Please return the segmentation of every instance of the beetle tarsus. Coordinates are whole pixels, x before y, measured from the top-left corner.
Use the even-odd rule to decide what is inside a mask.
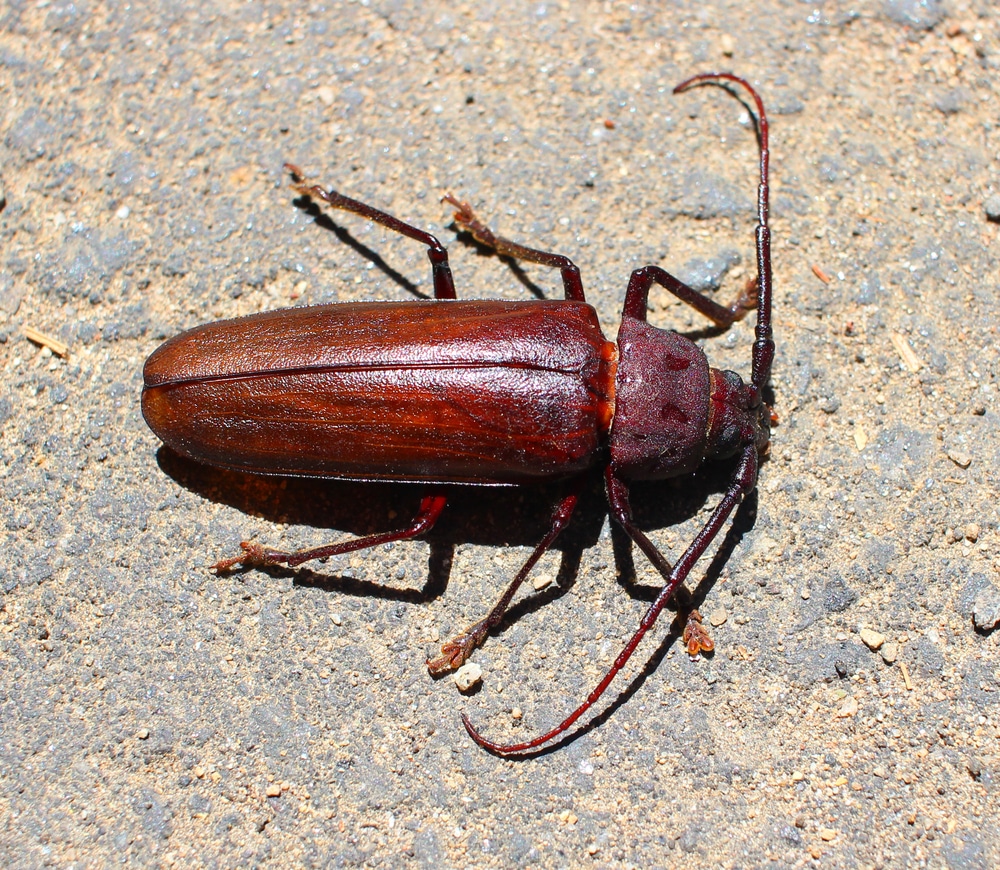
[[[440,200],[454,207],[453,219],[460,230],[468,233],[480,244],[490,249],[500,256],[535,263],[560,270],[566,298],[571,300],[586,301],[579,269],[569,258],[562,255],[529,247],[495,234],[476,214],[468,202],[460,200],[449,192]]]
[[[682,635],[682,640],[690,656],[694,657],[703,652],[707,653],[714,651],[714,642],[702,622],[702,617],[698,609],[693,609],[687,615]]]
[[[497,249],[498,239],[485,223],[477,216],[468,202],[458,199],[453,194],[449,193],[442,197],[442,202],[450,205],[454,208],[453,219],[459,230],[469,233],[479,243],[493,250]]]
[[[243,552],[237,556],[221,560],[210,567],[216,574],[230,572],[239,565],[245,568],[254,567],[264,567],[279,564],[286,561],[288,554],[270,549],[258,543],[242,541],[240,545]]]
[[[457,669],[463,665],[474,650],[480,646],[488,633],[488,619],[484,619],[442,645],[440,654],[426,662],[429,673],[436,677]]]

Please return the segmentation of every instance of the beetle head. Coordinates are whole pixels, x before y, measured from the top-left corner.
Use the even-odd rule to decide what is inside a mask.
[[[731,371],[710,369],[710,398],[708,412],[707,441],[705,455],[706,459],[723,459],[733,456],[752,442],[761,453],[767,448],[770,438],[770,411],[762,400],[760,391],[751,385],[745,384],[739,375]]]

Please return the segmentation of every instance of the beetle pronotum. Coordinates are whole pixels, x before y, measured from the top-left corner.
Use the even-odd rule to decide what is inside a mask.
[[[499,254],[561,270],[564,301],[457,301],[446,248],[432,235],[375,208],[319,186],[290,165],[296,192],[331,207],[354,213],[428,246],[435,300],[336,304],[273,311],[197,327],[167,341],[150,356],[144,368],[143,413],[152,430],[173,450],[206,464],[261,474],[417,482],[429,486],[415,517],[406,528],[291,553],[244,541],[240,555],[216,563],[215,569],[283,564],[289,566],[417,536],[429,530],[446,507],[446,484],[520,484],[563,478],[567,485],[547,532],[488,615],[448,642],[427,665],[434,674],[458,668],[499,622],[528,573],[570,520],[585,472],[603,463],[610,513],[665,579],[661,590],[606,675],[578,708],[547,733],[519,743],[501,744],[484,739],[463,714],[464,725],[477,744],[498,754],[522,753],[548,743],[571,727],[604,693],[744,496],[756,486],[759,458],[769,444],[770,411],[761,398],[772,364],[770,236],[768,226],[768,126],[761,98],[746,80],[729,73],[707,73],[688,79],[674,89],[677,93],[699,84],[735,84],[744,88],[756,106],[760,161],[756,239],[757,277],[733,304],[725,308],[654,265],[634,270],[627,288],[617,345],[604,339],[594,309],[586,303],[579,269],[568,258],[496,237],[466,204],[449,195],[457,226]],[[632,521],[629,483],[690,474],[705,460],[739,456],[730,483],[707,522],[673,565]],[[723,328],[757,308],[750,384],[734,373],[710,368],[704,352],[690,340],[646,323],[647,295],[655,282]],[[685,639],[695,651],[711,644],[692,614]]]

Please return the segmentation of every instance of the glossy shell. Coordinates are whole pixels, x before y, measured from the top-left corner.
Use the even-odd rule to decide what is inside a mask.
[[[166,342],[150,356],[144,368],[143,415],[154,432],[172,449],[202,463],[250,472],[357,479],[487,483],[516,483],[572,475],[594,464],[607,436],[613,412],[615,347],[603,337],[593,307],[570,301],[417,301],[340,304],[279,310],[196,327]]]

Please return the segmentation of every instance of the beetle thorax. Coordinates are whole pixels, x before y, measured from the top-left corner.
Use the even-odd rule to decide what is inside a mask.
[[[672,331],[665,331],[626,315],[618,335],[619,361],[615,389],[615,410],[610,439],[611,460],[616,472],[624,480],[656,480],[692,473],[706,459],[721,459],[732,455],[748,444],[756,442],[761,449],[768,441],[762,420],[760,396],[734,373],[711,369],[703,352],[696,344]]]

